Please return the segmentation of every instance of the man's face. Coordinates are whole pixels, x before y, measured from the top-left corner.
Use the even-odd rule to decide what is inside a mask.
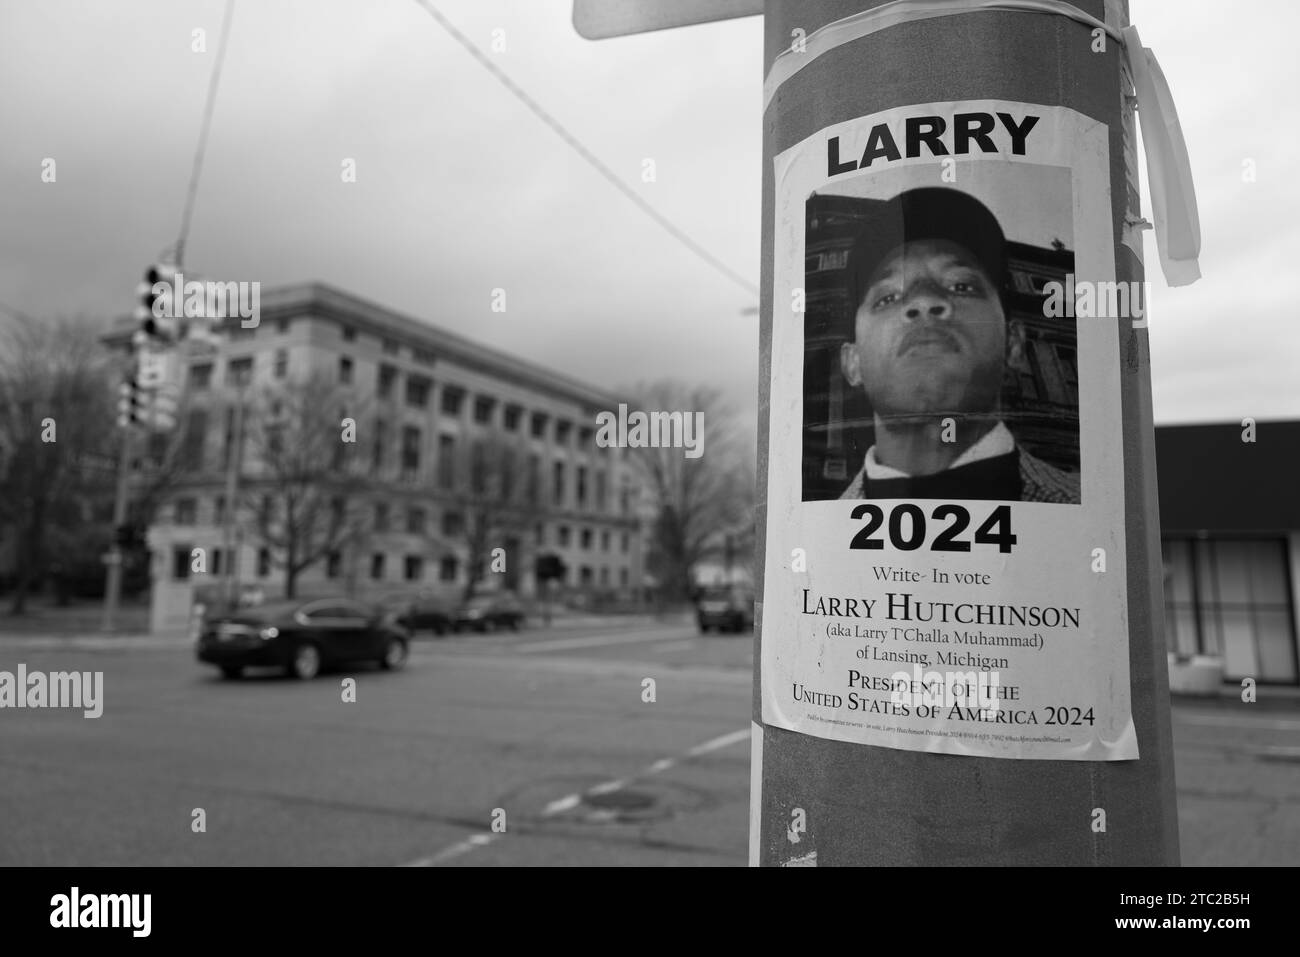
[[[997,289],[975,257],[962,246],[949,240],[922,240],[905,243],[887,255],[871,276],[855,317],[855,341],[841,346],[842,367],[848,382],[865,390],[876,414],[885,420],[989,412],[997,407],[1008,350],[1007,326]]]

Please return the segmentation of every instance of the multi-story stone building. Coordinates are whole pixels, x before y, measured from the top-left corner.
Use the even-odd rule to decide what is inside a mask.
[[[352,537],[301,573],[296,584],[300,595],[345,593],[366,599],[406,592],[435,593],[452,600],[463,594],[470,571],[465,549],[454,545],[467,516],[459,512],[454,465],[480,437],[509,444],[520,482],[530,486],[531,505],[500,542],[505,561],[484,583],[527,596],[537,593],[533,560],[543,552],[557,554],[567,567],[564,589],[631,597],[641,589],[643,551],[632,466],[625,449],[599,448],[595,441],[597,412],[617,408],[618,399],[558,373],[318,283],[269,290],[262,297],[258,326],[230,330],[211,353],[183,359],[182,470],[150,529],[156,629],[173,628],[187,620],[195,585],[219,580],[231,567],[223,546],[231,526],[236,575],[242,586],[258,585],[268,598],[284,593],[283,557],[260,534],[249,505],[266,481],[249,441],[257,423],[237,423],[235,409],[241,395],[249,418],[265,413],[247,397],[312,379],[336,382],[339,411],[364,407],[369,413],[357,421],[356,454],[365,465],[359,490],[351,494],[349,510],[364,512],[365,535]],[[237,514],[225,522],[226,488],[235,432],[242,433]],[[131,331],[125,324],[108,340],[125,348]],[[196,547],[206,552],[206,573],[194,573]]]

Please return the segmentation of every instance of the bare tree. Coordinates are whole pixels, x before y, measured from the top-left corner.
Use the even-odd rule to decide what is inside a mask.
[[[309,378],[266,389],[248,404],[244,425],[251,455],[245,474],[243,502],[253,517],[253,533],[270,552],[271,564],[284,570],[285,597],[295,597],[299,575],[334,552],[342,552],[364,534],[364,511],[359,495],[367,485],[354,425],[363,420],[364,410],[354,401],[348,409],[336,382],[322,373]]]
[[[528,528],[545,517],[547,499],[541,477],[540,462],[521,450],[519,444],[502,431],[490,431],[474,436],[460,445],[446,461],[439,461],[435,495],[430,499],[453,518],[441,526],[431,525],[427,536],[438,550],[464,558],[468,572],[464,596],[471,599],[493,565],[493,551],[513,540],[523,543]],[[506,552],[502,556],[505,562],[522,563],[523,555]]]
[[[114,438],[111,363],[99,343],[95,326],[85,319],[65,319],[43,322],[27,317],[11,317],[0,324],[0,527],[12,529],[17,576],[10,614],[23,614],[30,589],[45,572],[48,560],[85,536],[85,524],[94,518],[89,509],[97,476],[78,466],[87,454],[109,455]]]
[[[732,549],[752,547],[752,530],[747,547],[743,536],[746,528],[752,529],[754,511],[754,466],[751,444],[741,438],[734,413],[716,389],[672,380],[662,380],[629,389],[634,398],[628,407],[641,412],[681,413],[682,417],[699,414],[703,429],[701,453],[698,457],[687,457],[685,448],[662,444],[658,447],[631,447],[631,454],[654,510],[647,565],[671,601],[688,598],[694,587],[697,567],[702,561],[725,553],[727,536],[732,534]]]

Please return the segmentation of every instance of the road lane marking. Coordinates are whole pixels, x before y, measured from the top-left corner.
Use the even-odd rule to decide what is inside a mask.
[[[548,803],[542,812],[542,816],[550,816],[570,809],[577,806],[581,801],[582,795],[578,793],[574,793]]]
[[[541,817],[551,817],[579,805],[584,796],[593,796],[612,793],[636,781],[656,774],[675,766],[681,758],[662,758],[649,765],[640,773],[629,777],[609,780],[592,786],[582,791],[569,794],[548,803],[541,812]],[[432,866],[465,854],[491,843],[501,835],[497,833],[475,835],[448,847],[438,853],[403,865],[409,867],[423,867]],[[746,728],[714,738],[688,749],[685,753],[686,758],[694,758],[749,739],[751,735],[751,728]]]
[[[694,757],[735,744],[750,738],[752,732],[750,728],[746,728],[716,738],[690,749],[687,753],[689,757]]]

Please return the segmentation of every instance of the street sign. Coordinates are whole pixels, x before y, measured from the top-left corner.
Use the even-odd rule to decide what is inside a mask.
[[[673,28],[707,22],[763,14],[764,0],[574,0],[573,24],[580,36],[593,40]]]

